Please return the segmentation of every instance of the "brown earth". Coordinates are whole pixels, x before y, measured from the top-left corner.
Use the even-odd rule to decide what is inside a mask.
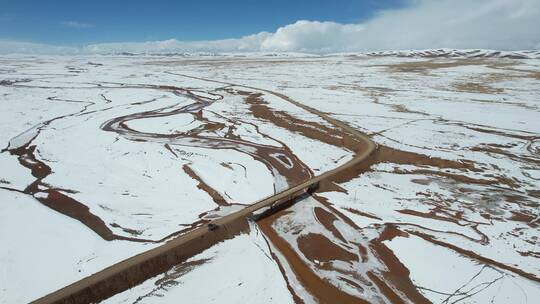
[[[315,185],[346,168],[361,162],[375,150],[375,145],[366,136],[354,129],[324,114],[303,105],[281,94],[265,91],[287,100],[321,117],[350,135],[353,141],[359,144],[355,148],[356,155],[351,161],[337,168],[311,178],[271,197],[256,203],[240,211],[211,222],[218,229],[203,227],[194,229],[156,248],[123,261],[35,301],[35,303],[83,303],[99,301],[141,283],[145,280],[167,270],[190,257],[210,247],[216,243],[232,237],[248,229],[247,220],[255,211],[285,203],[304,193]],[[115,119],[105,124],[103,129],[114,131],[120,134],[132,135],[134,131],[124,123],[134,115]],[[343,303],[363,303],[363,301],[340,292],[334,288],[335,294],[341,294],[341,298],[351,300]],[[158,111],[145,112],[144,115],[163,115],[163,109]],[[145,139],[156,135],[142,134]],[[314,277],[314,282],[324,283],[319,279]],[[331,285],[326,284],[328,289],[332,289]],[[245,87],[249,89],[258,89]]]

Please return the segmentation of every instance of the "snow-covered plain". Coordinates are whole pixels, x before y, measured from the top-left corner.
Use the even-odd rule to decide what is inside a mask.
[[[0,90],[2,154],[0,153],[2,203],[2,215],[10,220],[2,221],[3,242],[1,270],[2,303],[23,302],[37,298],[133,255],[156,246],[209,220],[235,211],[317,174],[338,166],[353,157],[351,151],[323,143],[274,125],[271,120],[251,115],[253,105],[246,101],[247,94],[256,94],[258,102],[265,104],[263,113],[290,112],[307,124],[320,122],[318,117],[255,90],[238,92],[239,88],[173,75],[162,67],[149,65],[146,58],[99,57],[93,58],[44,57],[3,58]],[[51,269],[60,275],[26,292],[20,292],[32,282],[38,282],[51,273]],[[31,267],[38,274],[28,277],[27,259],[33,255],[32,262],[43,267]],[[78,249],[73,251],[61,245],[61,241]],[[28,233],[28,225],[35,226],[36,232]],[[44,244],[51,244],[51,250],[41,250]],[[69,252],[67,256],[60,258],[59,252]],[[70,232],[63,236],[56,230]]]
[[[322,301],[337,288],[338,292],[375,303],[391,302],[392,293],[406,302],[535,303],[540,291],[540,190],[540,59],[486,53],[480,58],[461,58],[468,53],[456,51],[446,54],[437,51],[422,53],[345,54],[319,57],[214,56],[210,57],[141,56],[45,57],[2,57],[0,75],[0,139],[4,149],[0,156],[1,217],[0,248],[0,303],[27,302],[119,261],[162,243],[180,231],[187,231],[213,217],[226,215],[293,184],[336,167],[352,159],[352,151],[332,144],[331,134],[320,131],[332,127],[326,121],[262,89],[277,92],[334,117],[364,132],[380,146],[369,167],[358,171],[356,176],[340,176],[331,191],[324,190],[261,222],[248,233],[218,245],[135,288],[108,299],[108,303],[201,302],[236,302],[286,303],[298,298],[307,303]],[[80,219],[54,204],[54,190],[85,206],[98,221]],[[321,279],[324,288],[315,288],[311,274]],[[299,269],[293,255],[307,267]]]

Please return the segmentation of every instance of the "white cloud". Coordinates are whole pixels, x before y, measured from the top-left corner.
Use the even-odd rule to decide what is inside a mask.
[[[320,53],[408,49],[449,48],[476,48],[509,50],[540,49],[540,0],[410,0],[410,5],[405,8],[380,11],[372,18],[361,24],[342,24],[331,22],[301,21],[278,28],[274,33],[263,32],[235,39],[189,42],[172,39],[163,41],[106,43],[89,45],[78,49],[82,53],[105,53],[122,52],[145,53],[194,52],[287,51]],[[6,53],[4,43],[0,41],[0,53]]]
[[[453,48],[484,48],[508,50],[513,49],[533,49],[540,41],[540,0],[419,0],[414,7],[401,10],[385,11],[366,23],[365,35],[361,35],[362,42],[358,46],[363,49],[407,49],[438,48],[442,47]]]
[[[259,51],[261,43],[271,34],[263,32],[258,34],[243,37],[239,39],[229,39],[206,41],[179,41],[175,39],[171,39],[162,41],[134,42],[129,42],[92,44],[84,47],[84,51],[92,53],[110,53],[119,52],[142,53],[160,53],[183,52],[218,52]]]
[[[334,51],[341,48],[345,48],[352,43],[356,44],[355,39],[362,35],[364,30],[364,26],[360,24],[340,24],[332,22],[302,21],[279,28],[276,32],[266,37],[262,42],[260,46],[260,50],[283,51],[304,51],[323,52]]]
[[[87,23],[80,22],[74,21],[64,21],[60,24],[66,27],[82,29],[93,28],[95,27],[95,25]]]
[[[64,54],[76,54],[80,53],[80,49],[71,47],[57,46],[42,44],[26,42],[3,40],[0,39],[0,54]]]

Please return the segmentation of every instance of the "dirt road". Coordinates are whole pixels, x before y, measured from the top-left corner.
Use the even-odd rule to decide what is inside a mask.
[[[81,303],[98,302],[139,284],[146,280],[167,270],[171,267],[201,252],[215,244],[224,240],[229,239],[249,228],[248,220],[256,218],[255,214],[274,208],[310,191],[339,173],[355,167],[364,161],[376,148],[376,144],[362,133],[342,122],[333,118],[326,114],[298,102],[280,93],[264,89],[184,75],[180,74],[170,73],[175,75],[232,86],[255,90],[276,96],[320,117],[349,135],[354,142],[346,145],[354,148],[355,156],[348,162],[338,167],[253,204],[237,212],[215,220],[206,225],[190,231],[156,248],[132,257],[81,280],[43,297],[33,302],[38,304],[49,303]]]

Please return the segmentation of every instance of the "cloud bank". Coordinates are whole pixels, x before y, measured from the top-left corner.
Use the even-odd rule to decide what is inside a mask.
[[[407,8],[380,11],[371,19],[359,24],[342,24],[333,22],[301,21],[281,27],[272,33],[264,32],[234,39],[206,41],[180,41],[173,39],[161,41],[105,43],[93,44],[78,48],[70,48],[0,40],[0,53],[84,53],[103,54],[127,52],[134,53],[216,52],[299,52],[322,53],[437,48],[454,48],[458,49],[473,48],[508,50],[540,49],[540,0],[410,0],[410,4]]]

